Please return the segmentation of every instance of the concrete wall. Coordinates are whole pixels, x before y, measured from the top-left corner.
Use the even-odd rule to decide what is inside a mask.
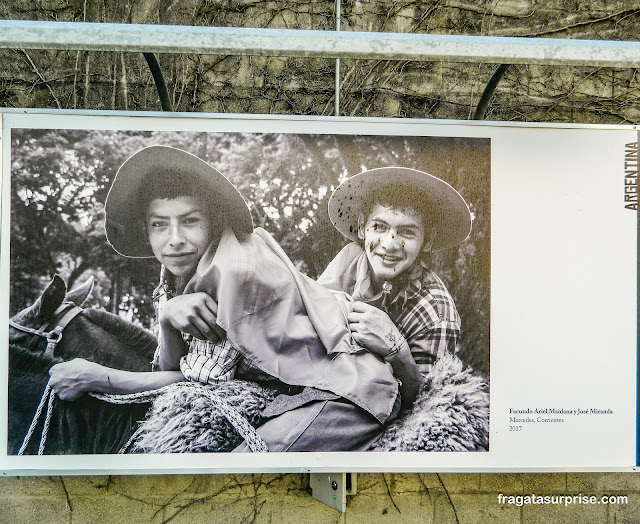
[[[403,32],[443,34],[528,36],[562,38],[635,39],[640,32],[640,3],[636,0],[488,0],[366,1],[342,0],[342,30]],[[181,111],[334,115],[334,61],[319,59],[177,55],[161,55],[160,59],[176,109]],[[0,50],[0,105],[20,107],[62,107],[92,109],[153,110],[161,108],[147,65],[140,53],[111,53],[22,50]],[[0,2],[1,18],[118,22],[309,29],[331,29],[335,28],[334,0],[269,1],[265,0],[127,0],[97,1],[20,0]],[[467,119],[471,116],[494,65],[368,60],[343,60],[341,67],[341,111],[342,115]],[[576,67],[512,66],[499,85],[487,117],[497,120],[614,123],[640,121],[640,102],[636,70]]]
[[[485,523],[508,524],[523,523],[630,524],[640,522],[640,477],[635,474],[586,474],[582,473],[527,474],[357,474],[357,494],[349,498],[346,513],[341,514],[313,499],[309,493],[308,474],[266,475],[137,476],[85,477],[29,477],[0,479],[0,522],[45,522],[49,524],[61,524],[138,522],[161,523],[169,522],[292,523],[300,522],[365,524],[398,522],[422,524]],[[597,495],[626,495],[628,503],[606,504],[530,504],[518,506],[498,503],[498,493],[505,495]]]

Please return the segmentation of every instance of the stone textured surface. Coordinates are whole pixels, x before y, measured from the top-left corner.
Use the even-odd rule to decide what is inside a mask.
[[[640,5],[639,1],[607,0],[497,0],[406,1],[342,1],[341,30],[358,31],[624,40],[635,40],[640,32]],[[334,115],[335,61],[319,59],[193,55],[161,55],[160,59],[176,110],[189,111]],[[148,69],[141,53],[110,53],[75,51],[0,50],[3,65],[0,75],[0,105],[16,107],[50,107],[130,110],[159,109],[159,101]],[[341,115],[368,116],[469,119],[495,66],[487,64],[472,64],[366,60],[341,60]],[[640,116],[637,70],[584,67],[518,66],[511,66],[499,84],[486,116],[495,120],[611,123],[639,122]],[[19,2],[3,2],[0,9],[1,18],[22,19],[250,27],[329,30],[335,28],[334,1],[320,0],[294,2],[231,0],[224,2],[201,0],[168,1],[120,0],[104,3],[93,0]]]
[[[436,523],[631,523],[640,522],[640,477],[633,473],[475,474],[359,474],[357,494],[349,499],[347,512],[341,515],[310,497],[308,475],[190,475],[0,478],[0,522],[90,523],[98,522],[361,523],[395,522]],[[343,1],[342,30],[636,40],[640,30],[640,2],[624,0],[507,0]],[[164,55],[160,57],[177,111],[235,112],[333,115],[334,62],[330,60],[244,57]],[[147,67],[140,54],[87,52],[0,50],[0,106],[136,110],[158,110],[160,105]],[[0,2],[1,18],[162,24],[329,29],[334,27],[333,1],[188,0],[40,1]],[[606,123],[639,123],[638,70],[529,66],[513,66],[505,75],[488,110],[489,120]],[[480,64],[386,62],[365,60],[342,60],[342,115],[469,119],[494,66]],[[627,504],[518,505],[498,504],[498,495],[627,495]]]
[[[461,523],[534,524],[551,522],[576,523],[636,523],[640,517],[640,488],[635,473],[571,474],[386,474],[358,474],[356,495],[349,497],[346,513],[341,514],[313,499],[309,492],[308,474],[258,475],[184,475],[77,477],[0,477],[1,522],[50,522],[54,523],[133,522],[161,523],[166,522],[295,523],[299,522],[344,523],[413,522],[423,524]],[[595,495],[599,501],[603,495],[627,496],[627,500],[611,504],[508,504],[499,502],[498,493],[508,496],[531,495]]]

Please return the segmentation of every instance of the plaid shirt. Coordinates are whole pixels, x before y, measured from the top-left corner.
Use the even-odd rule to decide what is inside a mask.
[[[355,300],[367,303],[385,311],[407,342],[413,357],[423,375],[429,372],[436,358],[446,352],[455,353],[460,331],[460,318],[452,298],[445,286],[438,276],[429,269],[425,261],[421,259],[405,274],[384,284],[382,292],[374,294],[370,271],[366,255],[358,244],[354,242],[344,247],[320,277],[318,281],[331,289],[342,290],[352,295]]]
[[[439,277],[432,271],[427,268],[423,261],[414,267],[406,280],[395,284],[402,286],[400,290],[389,303],[382,306],[407,341],[413,357],[421,372],[425,374],[429,372],[435,360],[446,352],[456,353],[461,321],[452,297]]]
[[[218,343],[198,339],[186,333],[182,333],[182,337],[188,345],[188,353],[180,358],[180,370],[187,381],[214,384],[231,381],[234,377],[236,368],[241,356],[226,338]],[[161,272],[160,283],[154,292],[153,299],[157,314],[169,299],[176,295],[169,281],[169,275],[163,265]],[[152,364],[152,370],[157,370],[159,362],[161,345],[160,343],[156,350]]]
[[[226,338],[221,343],[214,343],[207,340],[201,340],[184,333],[183,338],[189,345],[188,353],[180,359],[180,369],[186,379],[192,382],[198,382],[212,384],[227,382],[234,378],[236,366],[240,358],[239,353]]]

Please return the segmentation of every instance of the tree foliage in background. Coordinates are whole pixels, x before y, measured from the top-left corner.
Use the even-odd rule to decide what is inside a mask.
[[[106,242],[104,232],[103,202],[122,155],[144,146],[148,133],[130,133],[126,141],[119,141],[111,132],[95,131],[86,134],[73,131],[28,130],[14,130],[12,137],[12,150],[20,152],[12,156],[11,179],[12,190],[11,257],[11,311],[15,312],[32,302],[42,284],[56,273],[61,274],[72,287],[80,277],[94,274],[99,284],[94,293],[94,304],[118,313],[119,301],[109,301],[110,290],[120,297],[123,289],[143,284],[148,279],[128,281],[124,287],[121,275],[130,275],[134,278],[141,273],[131,270],[133,261],[117,256]],[[108,272],[108,280],[100,271]]]
[[[71,286],[91,274],[98,282],[93,298],[94,307],[103,307],[149,327],[154,323],[150,296],[158,277],[158,263],[150,259],[130,259],[116,255],[105,239],[103,205],[108,189],[120,164],[137,149],[154,144],[172,145],[199,156],[228,176],[249,203],[255,224],[269,230],[298,267],[310,276],[316,278],[346,241],[331,225],[327,213],[328,196],[341,180],[364,169],[397,164],[424,169],[438,165],[437,174],[459,189],[471,205],[475,217],[472,237],[458,248],[435,254],[431,263],[450,288],[463,318],[462,357],[477,369],[488,373],[489,221],[489,141],[437,138],[284,134],[151,132],[143,131],[12,130],[11,309],[13,313],[32,302],[55,272],[61,274]]]
[[[326,200],[341,176],[394,161],[400,150],[407,165],[426,166],[410,148],[380,138],[372,150],[365,137],[343,142],[334,137],[312,138],[259,135],[189,138],[140,132],[126,134],[34,131],[13,137],[23,156],[14,158],[12,204],[13,222],[11,307],[14,311],[25,305],[53,272],[60,272],[71,282],[91,273],[99,280],[93,303],[149,324],[152,314],[148,298],[150,282],[157,280],[155,263],[117,257],[106,245],[102,228],[102,203],[116,167],[131,153],[152,139],[171,142],[200,156],[230,175],[251,204],[256,223],[273,232],[302,270],[315,277],[343,242],[326,219]],[[364,2],[342,0],[342,30],[434,34],[636,40],[640,30],[640,6],[623,0],[547,1],[403,1],[375,0]],[[161,60],[174,106],[179,111],[332,115],[334,111],[335,60],[246,56],[162,55]],[[160,107],[151,75],[140,53],[49,50],[2,49],[0,77],[0,106],[124,110],[155,110]],[[469,119],[494,66],[477,64],[344,59],[341,66],[341,114],[352,116]],[[497,88],[486,117],[510,121],[640,123],[640,102],[636,69],[512,65]],[[334,0],[286,2],[231,0],[223,2],[192,0],[153,3],[146,0],[39,2],[17,1],[0,5],[0,18],[41,20],[334,30],[336,17]],[[472,241],[434,257],[433,263],[452,290],[464,320],[463,351],[467,361],[481,369],[488,370],[489,195],[450,165],[437,174],[451,183],[471,202],[476,217]],[[83,188],[72,182],[81,179]]]

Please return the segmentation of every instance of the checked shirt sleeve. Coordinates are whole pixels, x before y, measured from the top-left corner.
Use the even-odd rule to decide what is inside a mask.
[[[455,353],[460,333],[460,318],[452,298],[444,285],[431,284],[429,292],[405,305],[397,324],[408,343],[414,360],[422,374],[427,374],[431,369],[436,359],[447,352]]]
[[[460,332],[460,326],[458,322],[444,321],[438,321],[438,322],[416,334],[409,342],[409,346],[413,357],[421,373],[425,375],[429,373],[437,357],[448,352],[452,354],[456,352],[456,347]]]

